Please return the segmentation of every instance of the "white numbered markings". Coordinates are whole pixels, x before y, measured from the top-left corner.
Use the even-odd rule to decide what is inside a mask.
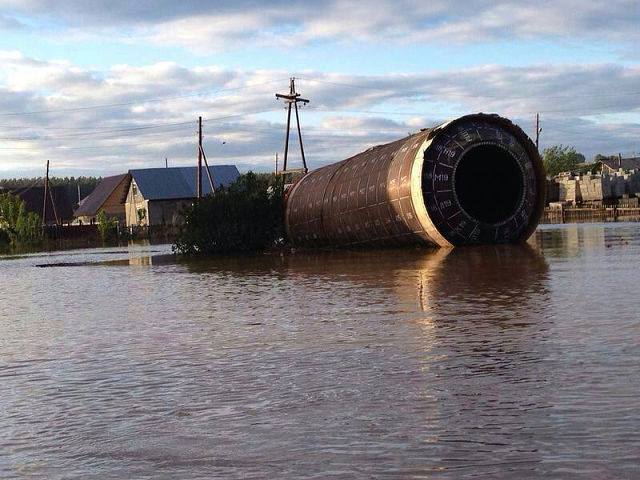
[[[437,229],[454,245],[513,242],[521,238],[535,209],[537,197],[537,186],[532,161],[520,140],[506,128],[498,123],[481,120],[467,119],[449,127],[435,138],[432,144],[425,152],[422,186],[424,199],[429,215]]]

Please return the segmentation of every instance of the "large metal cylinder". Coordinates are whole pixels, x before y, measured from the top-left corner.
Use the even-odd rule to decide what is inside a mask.
[[[545,174],[537,149],[524,132],[510,121],[497,115],[480,113],[468,115],[388,144],[377,146],[345,160],[320,168],[305,175],[289,192],[286,210],[286,230],[291,243],[301,246],[387,246],[418,245],[447,246],[506,243],[526,240],[536,228],[544,207],[545,189]]]

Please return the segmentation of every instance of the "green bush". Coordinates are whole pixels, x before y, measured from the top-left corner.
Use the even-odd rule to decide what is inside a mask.
[[[11,245],[11,239],[7,231],[5,230],[0,226],[0,251],[4,250],[5,249]]]
[[[118,219],[114,217],[109,218],[104,210],[100,210],[96,217],[97,222],[97,226],[101,240],[104,242],[111,239],[115,238],[117,234]]]
[[[41,241],[43,237],[40,216],[33,212],[28,212],[24,202],[20,199],[10,194],[0,194],[0,229],[3,233],[0,236],[1,241],[15,247],[24,244],[32,244]]]
[[[196,202],[184,212],[185,224],[173,250],[186,255],[204,255],[237,252],[259,252],[281,244],[284,236],[284,206],[282,188],[275,176],[250,173],[241,176],[234,184],[226,188],[218,188],[215,193]]]

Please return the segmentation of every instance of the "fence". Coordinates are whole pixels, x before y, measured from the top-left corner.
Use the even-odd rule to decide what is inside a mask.
[[[62,240],[71,239],[97,239],[99,235],[98,232],[97,225],[94,224],[90,225],[49,225],[44,228],[45,237],[49,239],[58,239]]]
[[[640,221],[640,208],[598,207],[600,208],[546,208],[540,223],[552,224],[557,223],[580,223],[595,222],[618,221]]]

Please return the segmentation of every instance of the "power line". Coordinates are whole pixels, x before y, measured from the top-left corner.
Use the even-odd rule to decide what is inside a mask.
[[[65,150],[75,150],[98,149],[116,146],[118,145],[93,145],[89,146],[68,147],[64,146],[50,146],[46,148],[52,149]],[[29,147],[0,147],[0,150],[33,150],[33,148]],[[135,145],[127,144],[122,146],[127,148],[148,146],[148,144],[139,144]]]
[[[10,137],[0,139],[10,141],[45,142],[68,138],[88,138],[92,141],[100,141],[101,145],[71,146],[60,145],[48,147],[66,151],[73,150],[103,149],[111,147],[144,147],[148,144],[136,144],[126,143],[127,137],[134,136],[138,137],[143,136],[164,135],[190,127],[194,125],[194,120],[141,125],[125,128],[85,131],[81,133],[54,135],[43,137]],[[317,131],[312,127],[309,135],[316,139],[326,138],[335,140],[344,138],[350,141],[356,141],[363,138],[352,134],[356,132],[363,132],[374,131],[380,136],[392,135],[405,132],[406,127],[400,125],[396,128],[384,129],[373,126],[369,127],[358,126],[354,128],[336,129],[321,129]],[[424,115],[424,112],[419,112],[372,110],[347,110],[314,108],[311,110],[344,113],[356,113],[398,115]],[[282,125],[248,125],[237,124],[226,126],[232,131],[271,131],[282,129]],[[231,118],[244,117],[261,113],[277,111],[274,107],[264,109],[203,119],[212,123]],[[33,147],[0,147],[0,150],[33,150]],[[538,110],[543,113],[554,112],[569,112],[573,109],[564,109],[555,110]],[[123,140],[125,143],[105,143],[101,141],[110,139]],[[185,135],[174,137],[174,141],[190,138]],[[348,133],[348,135],[334,135],[330,132]],[[598,115],[589,108],[589,114]],[[598,108],[612,109],[608,106],[602,106]],[[156,129],[164,129],[164,131],[149,131]],[[587,111],[584,107],[576,111]],[[622,113],[613,111],[603,113]],[[92,138],[96,135],[101,138]],[[571,136],[576,139],[576,134]]]
[[[507,106],[498,110],[515,110],[520,112],[519,115],[528,115],[532,113],[551,113],[590,112],[596,110],[609,110],[598,114],[615,113],[637,113],[636,110],[640,109],[640,105],[628,110],[622,111],[613,106],[585,107],[576,108],[550,109],[539,108],[534,110],[520,110]],[[323,108],[315,107],[309,107],[308,110],[320,112],[353,113],[389,115],[408,116],[424,116],[429,112],[425,110],[419,112],[411,111],[368,110]],[[488,108],[484,111],[489,112],[499,109]]]
[[[124,132],[133,132],[150,129],[170,127],[176,125],[188,125],[191,121],[176,122],[153,124],[146,124],[107,129],[97,129],[93,127],[69,127],[65,128],[35,127],[41,130],[64,130],[75,130],[68,134],[63,133],[48,137],[59,138],[72,138],[90,134],[97,134]],[[520,110],[509,106],[499,109],[486,109],[490,110],[500,110],[519,111],[520,116],[538,112],[547,113],[562,113],[583,112],[587,115],[600,113],[598,111],[607,110],[603,113],[635,113],[638,107],[622,112],[616,106],[602,105],[595,107],[589,107],[546,109],[537,108],[533,111]],[[325,112],[368,114],[403,116],[424,116],[427,110],[418,112],[408,111],[402,111],[354,109],[324,108],[314,107],[311,111]],[[264,110],[208,119],[203,119],[207,121],[218,120],[238,116],[268,112],[275,109],[266,109]],[[14,141],[31,141],[38,139],[31,137],[2,137],[1,140]],[[3,128],[25,129],[30,127],[24,125],[18,126],[4,125]],[[506,100],[519,97],[505,97]],[[274,82],[262,82],[265,84]],[[74,131],[81,130],[82,132]]]
[[[111,138],[99,138],[100,145],[75,146],[55,145],[48,146],[45,148],[53,148],[61,150],[74,150],[97,149],[113,147],[125,147],[148,146],[148,144],[138,143],[134,144],[128,143],[116,143],[112,142],[104,143],[103,140],[133,140],[137,139],[141,136],[149,136],[166,135],[168,132],[146,132],[142,134],[116,136]],[[229,130],[219,130],[218,137],[239,131],[247,132],[260,131],[267,133],[280,133],[284,125],[259,126],[251,125],[236,125],[234,126],[228,126]],[[337,129],[324,129],[317,131],[309,130],[308,135],[314,138],[339,139],[357,139],[357,136],[338,135],[345,130]],[[395,131],[387,129],[383,130],[374,127],[366,129],[359,128],[358,130],[370,131],[382,135],[391,135],[399,133]],[[192,134],[188,135],[181,135],[172,137],[171,141],[192,141]],[[33,150],[34,147],[25,146],[23,147],[8,147],[0,146],[0,150]],[[43,141],[48,139],[28,139],[31,141]],[[95,142],[96,139],[89,139]],[[336,132],[335,135],[330,132]]]
[[[167,123],[159,124],[150,124],[126,128],[101,130],[85,131],[81,133],[75,133],[52,135],[40,137],[0,137],[0,140],[9,141],[36,141],[52,139],[77,138],[88,136],[116,133],[121,134],[118,136],[127,136],[127,133],[138,135],[141,131],[146,130],[179,126],[182,127],[195,124],[193,120]],[[203,121],[210,122],[214,122],[231,118],[241,117],[276,111],[272,106],[271,108],[258,110],[247,112],[203,119]]]
[[[75,138],[89,136],[98,135],[106,133],[119,133],[126,137],[126,132],[138,132],[141,130],[146,130],[158,128],[169,128],[178,126],[182,128],[193,123],[193,121],[187,122],[177,122],[169,124],[157,125],[151,125],[128,128],[123,129],[103,130],[90,131],[74,134],[69,134],[53,135],[37,137],[0,137],[0,140],[7,141],[35,141],[53,139]]]
[[[212,91],[207,91],[195,92],[188,94],[173,96],[161,97],[157,97],[144,100],[106,104],[101,104],[82,107],[75,107],[55,109],[51,109],[34,111],[12,112],[0,112],[0,116],[15,116],[41,114],[81,111],[96,109],[112,108],[150,103],[154,103],[159,102],[176,99],[215,94],[222,92],[241,90],[274,83],[282,81],[278,79],[238,87],[219,89]]]
[[[352,141],[373,132],[378,136],[405,135],[408,125],[400,124],[396,127],[381,128],[374,126],[359,126],[352,128],[336,128],[330,129],[319,127],[310,127],[308,135],[316,139],[344,139]],[[193,134],[186,135],[184,134],[174,135],[187,128],[191,129],[192,121],[185,125],[181,125],[179,130],[169,131],[153,131],[118,133],[117,135],[102,136],[98,138],[89,138],[88,141],[99,141],[101,145],[92,145],[88,147],[67,147],[63,145],[52,145],[45,148],[73,149],[78,148],[107,148],[111,146],[116,147],[130,145],[130,143],[104,143],[105,140],[121,140],[125,142],[130,138],[151,137],[162,135],[166,136],[171,132],[173,140],[182,139],[190,139]],[[252,125],[234,124],[222,126],[218,131],[217,137],[240,132],[253,132],[276,133],[282,129],[283,125],[278,124],[268,125]],[[39,138],[24,138],[14,139],[14,141],[43,142],[52,142],[59,139],[54,137],[43,137]],[[0,150],[30,150],[34,147],[0,147]],[[580,135],[573,134],[572,139]],[[590,138],[590,135],[584,135],[584,138]]]
[[[587,94],[569,93],[561,95],[549,95],[541,92],[537,94],[525,95],[489,94],[466,92],[431,92],[413,91],[409,90],[408,93],[416,93],[429,96],[441,95],[445,97],[452,96],[469,97],[473,98],[477,97],[488,98],[511,99],[525,99],[541,97],[546,98],[586,98],[631,96],[640,95],[640,91],[594,94]],[[345,87],[377,91],[391,93],[395,94],[396,92],[389,92],[390,88],[378,87],[330,81],[307,77],[295,77],[308,81]],[[396,95],[399,96],[413,96],[411,95]]]
[[[22,130],[32,128],[45,131],[60,131],[64,132],[69,131],[82,131],[88,133],[101,131],[100,127],[93,126],[87,127],[80,126],[68,127],[53,127],[40,125],[32,126],[24,124],[20,125],[0,125],[0,128],[17,130],[18,129]],[[119,127],[125,130],[135,128],[142,126],[155,126],[162,127],[166,125],[169,125],[185,123],[190,123],[191,120],[187,121],[181,122],[157,123],[132,123],[117,125],[105,125],[105,128],[110,127]],[[246,112],[246,114],[262,113],[265,111],[276,111],[272,108],[268,108],[263,111],[253,112]],[[239,105],[254,105],[255,102],[246,102]],[[234,108],[238,107],[237,103]],[[215,119],[207,119],[209,120],[216,120]]]

